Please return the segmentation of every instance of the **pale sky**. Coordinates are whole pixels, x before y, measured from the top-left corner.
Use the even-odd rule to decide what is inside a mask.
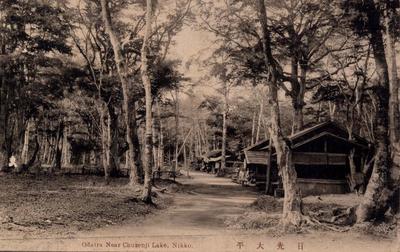
[[[202,31],[193,30],[189,27],[184,27],[182,31],[178,33],[175,39],[175,45],[171,49],[168,56],[172,59],[178,59],[182,60],[182,67],[181,71],[185,71],[188,77],[196,78],[201,77],[202,74],[201,69],[198,68],[197,64],[193,63],[188,70],[186,63],[190,62],[194,59],[200,58],[204,58],[205,54],[210,55],[210,51],[212,44],[211,37],[209,33]]]
[[[204,31],[195,30],[190,27],[185,26],[177,35],[174,39],[175,41],[174,45],[171,46],[168,58],[173,59],[178,59],[182,61],[182,65],[180,71],[186,75],[184,76],[191,78],[192,82],[196,82],[200,78],[205,75],[207,75],[207,71],[194,62],[190,65],[189,69],[187,66],[187,62],[191,62],[195,59],[199,58],[204,59],[208,57],[213,49],[214,41],[214,35],[208,32]],[[210,87],[204,86],[199,89],[200,93],[211,94],[216,91]],[[71,5],[76,5],[80,0],[70,0]],[[400,62],[400,54],[397,52],[397,61]],[[213,84],[208,82],[209,86],[213,86]],[[400,67],[400,64],[397,65]]]
[[[186,63],[192,59],[200,56],[204,56],[204,54],[209,54],[211,50],[208,50],[212,44],[211,38],[212,34],[208,33],[208,32],[195,30],[188,26],[184,26],[181,32],[180,31],[174,39],[175,43],[170,49],[168,56],[171,59],[178,59],[182,60],[182,67],[181,71],[184,71],[187,77],[191,77],[195,79],[201,76],[202,74],[197,67],[193,66],[188,69],[185,67]],[[80,0],[69,0],[71,6],[78,6],[79,2],[82,6],[83,2],[84,1]],[[124,15],[129,15],[133,13],[130,10],[124,11]],[[162,3],[165,4],[165,2]]]

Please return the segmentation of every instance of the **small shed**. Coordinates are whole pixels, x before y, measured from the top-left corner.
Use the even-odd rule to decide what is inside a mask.
[[[363,138],[354,134],[350,140],[347,130],[339,124],[335,122],[329,121],[330,122],[321,123],[301,131],[288,137],[287,141],[292,151],[291,162],[295,167],[298,177],[297,182],[301,190],[303,195],[313,195],[335,193],[344,193],[349,192],[349,182],[350,174],[361,173],[365,162],[369,159],[371,154],[369,142]],[[254,184],[265,187],[268,185],[267,191],[272,194],[277,188],[281,188],[281,184],[276,159],[276,154],[273,147],[270,146],[269,140],[264,140],[245,149],[245,166],[250,178]],[[350,159],[354,162],[353,171],[351,171]]]
[[[212,172],[212,173],[216,173],[221,166],[222,155],[222,151],[223,150],[219,149],[217,150],[213,150],[209,152],[203,156],[203,171]],[[226,150],[225,154],[225,158],[227,162],[232,161],[235,159],[234,155],[235,154],[228,150]]]

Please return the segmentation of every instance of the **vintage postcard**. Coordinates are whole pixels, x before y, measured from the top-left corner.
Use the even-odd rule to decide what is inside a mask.
[[[400,0],[24,0],[0,0],[0,251],[227,252],[346,252],[400,252],[400,204]]]

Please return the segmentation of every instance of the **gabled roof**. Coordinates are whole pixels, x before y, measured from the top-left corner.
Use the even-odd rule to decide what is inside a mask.
[[[269,143],[269,139],[266,139],[262,140],[250,146],[245,148],[244,151],[260,150],[264,148],[268,149]]]
[[[322,135],[325,133],[328,133],[344,140],[352,143],[358,145],[368,147],[369,143],[366,139],[356,134],[352,133],[352,141],[349,141],[349,135],[347,129],[340,124],[336,122],[332,121],[326,121],[328,122],[321,123],[311,127],[298,132],[292,135],[288,138],[292,144],[297,144],[305,140],[319,134]]]
[[[218,150],[214,150],[210,151],[203,156],[203,157],[208,158],[214,158],[218,157],[222,155],[222,150],[220,149],[216,149]],[[227,150],[225,152],[226,156],[230,155],[234,155],[233,154],[231,151]]]
[[[292,147],[295,145],[298,146],[304,143],[309,142],[308,140],[317,136],[329,135],[334,137],[339,138],[351,144],[357,145],[364,148],[368,148],[369,142],[364,138],[356,134],[352,134],[353,141],[348,140],[348,133],[346,129],[338,123],[331,121],[327,121],[305,129],[294,134],[289,136],[288,139]],[[244,151],[264,151],[269,149],[269,139],[265,139],[254,144],[244,149]]]
[[[213,150],[207,153],[203,156],[203,161],[206,162],[217,162],[221,160],[222,158],[222,150],[220,149],[216,149],[218,150]],[[227,150],[226,150],[225,154],[225,158],[228,159],[233,157],[234,155],[231,151]]]
[[[216,150],[214,150],[210,151],[203,156],[208,158],[220,156],[222,152],[222,150],[218,149]]]

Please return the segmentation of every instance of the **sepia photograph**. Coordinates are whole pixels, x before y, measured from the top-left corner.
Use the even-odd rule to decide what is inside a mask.
[[[400,252],[400,67],[400,0],[0,0],[0,251],[229,252]]]

